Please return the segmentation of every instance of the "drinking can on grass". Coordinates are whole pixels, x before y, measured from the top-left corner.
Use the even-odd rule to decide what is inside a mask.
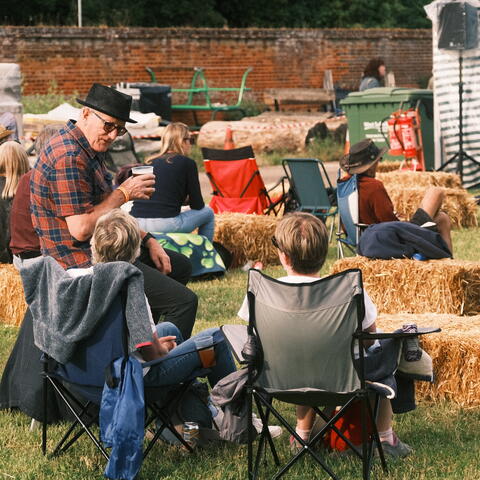
[[[183,437],[186,442],[194,449],[199,440],[199,427],[198,423],[194,422],[185,422],[183,428]]]

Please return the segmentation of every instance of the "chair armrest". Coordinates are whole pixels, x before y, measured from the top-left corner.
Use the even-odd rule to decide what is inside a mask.
[[[284,183],[287,179],[288,180],[287,176],[282,176],[272,187],[267,190],[267,192],[269,192],[273,190],[281,184],[284,185]]]
[[[418,331],[409,333],[399,331],[395,332],[378,333],[376,332],[372,333],[366,332],[354,333],[354,338],[364,340],[371,340],[393,338],[407,338],[416,337],[422,335],[441,332],[441,329],[437,327],[418,327]]]
[[[242,351],[244,346],[248,339],[248,333],[246,325],[222,325],[220,328],[230,349],[236,360],[238,362],[241,364],[247,364],[248,362],[244,357]]]

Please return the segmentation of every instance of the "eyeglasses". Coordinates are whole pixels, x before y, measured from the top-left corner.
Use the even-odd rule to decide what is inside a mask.
[[[277,240],[275,236],[273,236],[272,235],[271,240],[272,243],[275,248],[280,249],[279,245],[278,244]]]
[[[190,145],[194,145],[194,137],[192,136],[188,136],[190,137],[184,137],[183,140],[184,142],[188,142]]]
[[[93,110],[91,110],[94,115],[103,122],[103,126],[105,133],[110,134],[112,131],[116,129],[117,133],[118,136],[122,136],[128,131],[125,127],[118,125],[113,122],[106,121]]]

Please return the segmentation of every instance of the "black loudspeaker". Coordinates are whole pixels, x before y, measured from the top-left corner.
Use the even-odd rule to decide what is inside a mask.
[[[467,2],[451,2],[444,5],[441,9],[439,16],[438,48],[450,50],[465,50],[475,48],[478,42],[477,35],[478,18],[477,9]]]

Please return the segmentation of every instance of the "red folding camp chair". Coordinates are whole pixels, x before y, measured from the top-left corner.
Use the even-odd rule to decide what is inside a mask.
[[[276,215],[285,197],[284,178],[282,177],[272,189],[282,184],[282,193],[277,200],[272,201],[261,176],[251,146],[227,150],[221,150],[206,148],[202,148],[206,173],[210,181],[213,190],[210,205],[215,213],[230,212],[237,212],[251,214],[268,214],[272,212]]]

